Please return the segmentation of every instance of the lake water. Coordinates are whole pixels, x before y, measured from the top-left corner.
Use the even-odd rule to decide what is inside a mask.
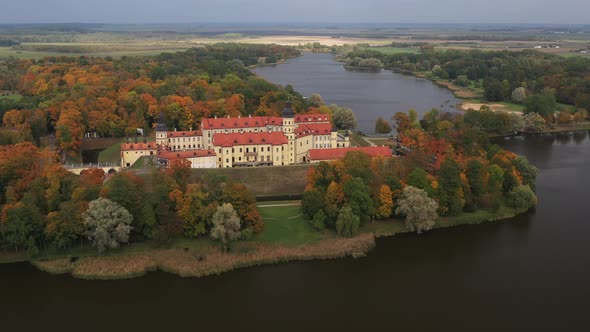
[[[373,133],[376,120],[379,116],[389,120],[396,112],[405,112],[411,108],[416,109],[420,115],[434,107],[451,112],[459,101],[448,90],[435,85],[427,80],[394,73],[388,70],[382,70],[378,72],[367,72],[346,70],[341,63],[334,61],[332,54],[318,53],[305,53],[301,56],[290,60],[285,64],[270,66],[258,67],[251,70],[256,74],[276,84],[285,85],[290,84],[296,90],[308,97],[315,93],[320,94],[327,104],[336,104],[353,109],[358,121],[358,130],[367,133]]]
[[[26,263],[0,265],[0,327],[17,326],[18,330],[47,329],[56,325],[71,330],[89,330],[112,329],[179,331],[214,327],[218,330],[310,331],[317,330],[386,330],[473,331],[486,330],[575,331],[582,323],[587,325],[588,301],[590,294],[590,225],[588,202],[590,195],[590,142],[587,131],[574,134],[546,135],[502,142],[505,147],[528,157],[539,169],[537,186],[539,205],[536,210],[508,221],[432,231],[421,235],[404,235],[378,240],[377,246],[366,258],[294,263],[245,269],[203,279],[183,278],[161,272],[151,273],[142,278],[114,281],[85,281],[66,276],[54,276],[38,271]]]

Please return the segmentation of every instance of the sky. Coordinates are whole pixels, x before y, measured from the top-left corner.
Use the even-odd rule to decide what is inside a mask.
[[[374,23],[520,23],[573,24],[590,24],[590,0],[377,0],[188,0],[2,0],[0,7],[0,24],[17,23],[172,23],[234,22],[243,23]]]

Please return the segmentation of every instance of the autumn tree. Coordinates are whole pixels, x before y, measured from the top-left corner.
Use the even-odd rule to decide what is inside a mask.
[[[436,212],[438,208],[438,204],[433,199],[429,198],[424,190],[419,189],[409,186],[404,189],[395,213],[406,216],[405,222],[407,227],[410,231],[414,231],[419,234],[429,230],[433,227],[438,216]]]
[[[388,121],[384,119],[381,117],[379,117],[376,121],[375,128],[375,132],[379,134],[387,134],[391,132],[392,130],[392,128]]]
[[[77,106],[72,101],[63,103],[63,108],[56,124],[56,138],[61,149],[70,156],[77,157],[80,152],[80,148],[85,129],[83,123],[82,115]]]
[[[412,124],[410,119],[408,115],[406,113],[400,112],[396,112],[394,116],[392,117],[392,121],[394,124],[394,128],[396,129],[397,133],[402,135],[410,128]]]
[[[381,185],[378,196],[378,203],[376,209],[376,217],[380,219],[384,219],[390,217],[392,213],[393,201],[392,196],[392,192],[389,186],[385,185]]]

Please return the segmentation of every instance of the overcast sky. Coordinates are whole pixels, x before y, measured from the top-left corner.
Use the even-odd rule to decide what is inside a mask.
[[[66,22],[127,23],[187,23],[210,22],[272,22],[365,23],[369,22],[382,23],[540,23],[563,24],[590,24],[590,0],[281,0],[97,0],[2,0],[0,7],[0,23],[43,23]]]

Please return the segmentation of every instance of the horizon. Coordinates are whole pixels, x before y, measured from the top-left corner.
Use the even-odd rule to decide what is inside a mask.
[[[350,24],[463,24],[504,25],[508,24],[543,25],[586,25],[590,24],[587,14],[590,10],[590,2],[583,0],[565,0],[558,3],[547,0],[497,0],[492,3],[482,0],[448,0],[443,3],[432,0],[367,0],[363,3],[328,0],[321,2],[310,0],[278,4],[270,0],[220,0],[214,3],[201,3],[188,0],[171,0],[165,3],[154,0],[130,0],[126,1],[104,0],[99,2],[79,0],[60,0],[49,3],[39,0],[25,0],[5,5],[0,15],[1,24],[54,24],[81,23],[94,24],[209,24]]]

